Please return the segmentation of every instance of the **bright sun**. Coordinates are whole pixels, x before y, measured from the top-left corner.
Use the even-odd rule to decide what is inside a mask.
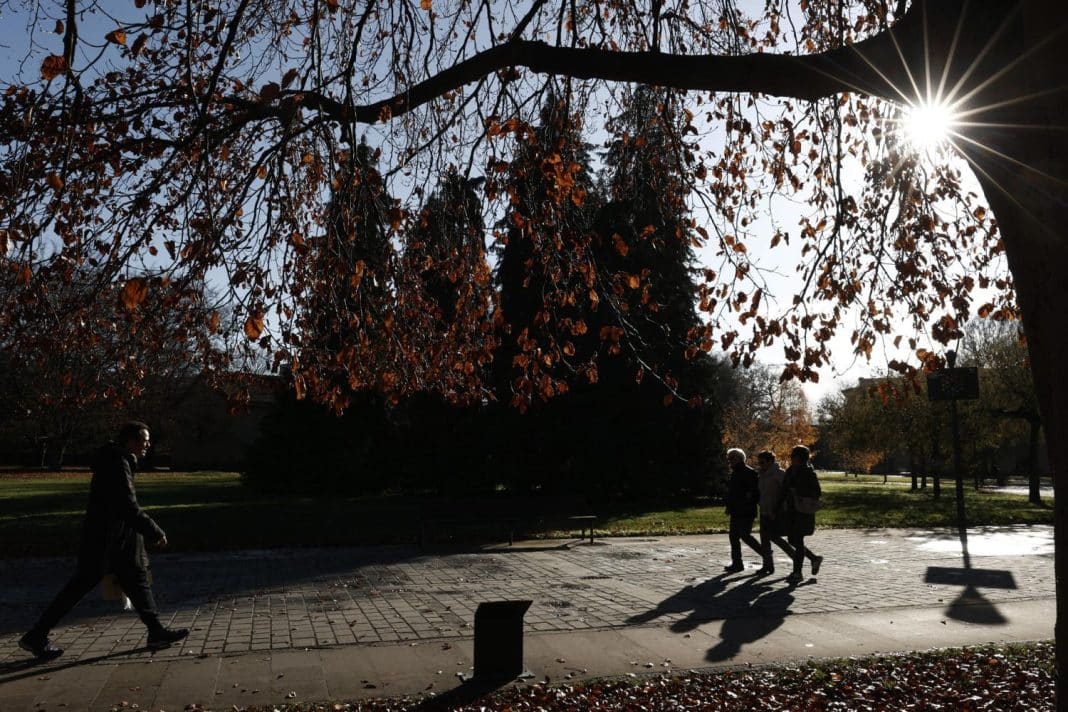
[[[918,151],[929,151],[935,149],[948,140],[955,124],[955,117],[951,108],[947,104],[932,102],[922,102],[915,105],[908,107],[903,118],[903,125],[907,141]]]

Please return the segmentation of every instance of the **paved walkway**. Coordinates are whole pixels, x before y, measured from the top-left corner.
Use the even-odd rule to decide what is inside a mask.
[[[16,639],[70,573],[71,559],[31,559],[0,562],[0,711],[14,712],[64,704],[63,710],[110,709],[123,701],[147,709],[181,709],[189,702],[207,703],[216,708],[299,699],[444,690],[456,684],[454,672],[469,672],[473,614],[480,601],[529,598],[535,602],[526,616],[527,663],[536,674],[559,678],[777,660],[1051,636],[1054,589],[1052,527],[1022,526],[971,529],[966,562],[956,530],[820,530],[810,543],[827,559],[819,578],[791,588],[782,579],[790,567],[779,552],[779,575],[758,579],[752,572],[721,576],[727,548],[726,536],[605,539],[592,544],[535,542],[464,553],[429,553],[407,548],[305,549],[202,555],[165,554],[153,557],[157,597],[169,624],[192,629],[185,645],[153,654],[143,650],[143,628],[134,616],[91,594],[52,636],[68,653],[51,665],[28,667]]]

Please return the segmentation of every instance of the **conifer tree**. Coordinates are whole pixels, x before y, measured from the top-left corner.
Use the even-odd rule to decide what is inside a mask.
[[[627,486],[646,490],[651,484],[694,491],[705,488],[712,473],[720,469],[721,449],[718,409],[714,396],[718,368],[696,343],[702,331],[695,304],[694,263],[695,226],[686,205],[691,179],[685,163],[687,148],[679,143],[681,121],[675,112],[673,92],[642,87],[635,89],[625,111],[608,123],[615,135],[605,156],[604,182],[608,201],[597,214],[593,250],[599,306],[592,325],[601,337],[600,380],[605,390],[598,412],[613,414],[605,424],[604,442],[622,442],[616,467]]]

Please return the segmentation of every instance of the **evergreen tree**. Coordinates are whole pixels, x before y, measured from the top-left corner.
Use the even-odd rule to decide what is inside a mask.
[[[510,483],[524,489],[556,490],[577,484],[588,473],[575,473],[586,448],[582,435],[588,414],[581,390],[595,373],[596,337],[588,329],[592,264],[588,259],[562,259],[562,255],[581,255],[588,252],[593,218],[601,201],[595,191],[588,146],[583,142],[581,128],[563,100],[550,96],[544,104],[538,125],[516,127],[516,149],[503,180],[488,188],[507,197],[505,216],[500,226],[506,240],[498,258],[496,278],[500,293],[501,342],[494,358],[493,381],[498,404],[487,429],[494,434],[496,470],[508,473]]]
[[[694,226],[685,203],[690,188],[680,143],[681,123],[674,111],[674,96],[668,91],[641,87],[635,90],[626,110],[609,124],[616,134],[605,157],[604,179],[608,200],[596,217],[593,252],[600,305],[593,323],[601,339],[600,380],[605,389],[599,411],[614,414],[602,427],[604,441],[625,443],[617,452],[615,468],[625,487],[647,489],[652,486],[703,490],[712,474],[722,469],[720,424],[714,395],[718,370],[712,360],[694,344],[701,324],[696,312],[693,267]]]
[[[539,397],[543,399],[568,391],[570,378],[589,369],[591,355],[585,346],[588,330],[585,319],[589,309],[589,261],[562,260],[561,255],[587,252],[593,218],[600,201],[594,191],[588,146],[582,140],[581,127],[567,111],[566,103],[550,95],[542,110],[540,125],[517,132],[517,149],[501,191],[507,194],[508,204],[502,226],[507,237],[495,273],[501,296],[501,319],[506,331],[495,360],[495,383],[498,396],[523,409]]]
[[[488,444],[481,429],[483,401],[457,402],[457,395],[471,391],[468,384],[485,378],[496,342],[493,325],[496,297],[492,287],[486,253],[482,202],[476,191],[483,183],[481,178],[467,179],[450,167],[406,234],[405,273],[409,283],[404,296],[420,306],[405,312],[423,323],[410,333],[424,334],[424,340],[408,350],[419,355],[423,377],[446,384],[440,393],[420,393],[401,406],[401,415],[410,431],[409,446],[404,456],[411,480],[445,492],[490,487]],[[463,368],[445,368],[460,353]]]
[[[247,457],[246,480],[257,486],[288,491],[341,492],[380,491],[385,485],[397,432],[388,419],[383,397],[369,386],[376,386],[389,323],[393,322],[392,263],[389,211],[392,203],[376,165],[376,153],[362,141],[352,153],[345,156],[332,186],[334,191],[322,217],[323,232],[305,241],[293,241],[299,261],[297,298],[299,335],[296,340],[299,346],[288,372],[297,385],[294,396],[280,397],[273,412],[266,418],[258,441]],[[334,412],[330,414],[319,402],[331,402]]]
[[[340,169],[333,183],[334,193],[323,214],[323,233],[295,246],[301,257],[299,313],[300,342],[311,347],[300,351],[293,365],[293,376],[297,381],[299,395],[305,388],[318,400],[334,403],[339,412],[352,402],[353,393],[376,384],[384,351],[388,353],[389,326],[393,321],[392,271],[393,263],[389,213],[392,201],[377,170],[375,153],[362,141]],[[317,357],[321,363],[311,363]]]

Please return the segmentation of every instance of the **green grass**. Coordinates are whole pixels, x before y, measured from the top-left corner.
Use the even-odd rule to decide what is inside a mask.
[[[318,498],[260,494],[243,487],[237,474],[221,472],[145,473],[137,475],[138,500],[165,529],[174,546],[182,551],[227,549],[403,543],[414,542],[423,509],[440,514],[434,500],[397,496]],[[51,475],[21,476],[0,472],[0,557],[35,555],[65,555],[74,553],[87,495],[89,474],[67,472]],[[952,482],[944,482],[942,499],[935,502],[930,491],[909,492],[907,480],[882,483],[882,477],[843,478],[840,474],[822,474],[825,508],[818,514],[819,527],[925,527],[954,525],[955,511]],[[725,532],[728,522],[721,505],[644,501],[614,503],[600,510],[599,535],[654,535]],[[966,489],[968,524],[1052,523],[1054,513],[1048,501],[1039,506],[1029,504],[1025,496]],[[499,538],[500,528],[455,532],[473,538]],[[536,537],[563,533],[550,528],[525,532]]]

